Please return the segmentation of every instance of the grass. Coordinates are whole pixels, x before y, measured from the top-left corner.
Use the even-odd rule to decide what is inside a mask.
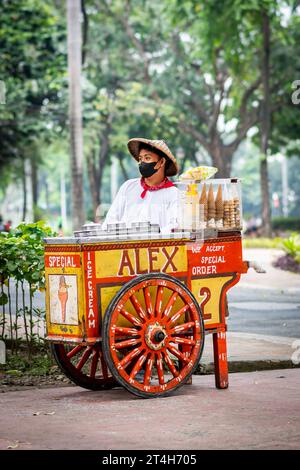
[[[7,350],[6,364],[0,364],[0,373],[7,375],[14,376],[30,375],[35,376],[43,376],[51,374],[54,362],[49,352],[44,349],[35,352],[30,361],[26,351],[20,351],[18,355],[11,354],[10,350]]]
[[[271,238],[248,238],[244,237],[243,240],[243,247],[246,248],[264,248],[283,249],[282,242],[283,244],[283,240],[281,237]]]

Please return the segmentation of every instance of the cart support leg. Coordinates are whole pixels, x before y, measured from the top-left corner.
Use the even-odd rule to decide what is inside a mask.
[[[226,333],[226,329],[221,329],[214,333],[213,334],[214,360],[215,370],[215,378],[216,388],[223,389],[228,388],[228,371],[227,354]]]

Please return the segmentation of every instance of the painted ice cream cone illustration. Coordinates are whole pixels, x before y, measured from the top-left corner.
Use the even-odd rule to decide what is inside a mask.
[[[60,301],[61,307],[62,318],[62,322],[65,323],[66,317],[66,306],[68,298],[68,287],[69,287],[66,283],[65,276],[63,275],[60,276],[59,284],[58,297]]]

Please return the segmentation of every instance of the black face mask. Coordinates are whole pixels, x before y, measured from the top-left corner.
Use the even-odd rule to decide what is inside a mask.
[[[159,169],[154,169],[154,168],[158,162],[147,163],[145,162],[141,162],[139,165],[139,170],[142,176],[145,177],[150,177],[155,174],[158,170]]]

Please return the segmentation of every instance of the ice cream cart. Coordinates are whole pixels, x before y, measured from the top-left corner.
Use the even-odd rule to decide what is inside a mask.
[[[214,180],[207,182],[179,182],[178,227],[168,234],[161,233],[159,227],[146,222],[138,222],[128,227],[124,224],[111,224],[104,232],[99,224],[87,224],[71,238],[45,238],[46,299],[47,337],[56,360],[64,372],[75,384],[93,390],[108,389],[120,384],[134,394],[143,397],[158,397],[170,394],[188,381],[200,361],[206,334],[213,334],[213,341],[216,387],[223,389],[228,387],[228,372],[226,346],[226,318],[228,314],[226,294],[231,287],[238,283],[241,274],[247,272],[249,265],[242,257],[241,214],[242,207],[241,202],[240,183],[238,179]]]

